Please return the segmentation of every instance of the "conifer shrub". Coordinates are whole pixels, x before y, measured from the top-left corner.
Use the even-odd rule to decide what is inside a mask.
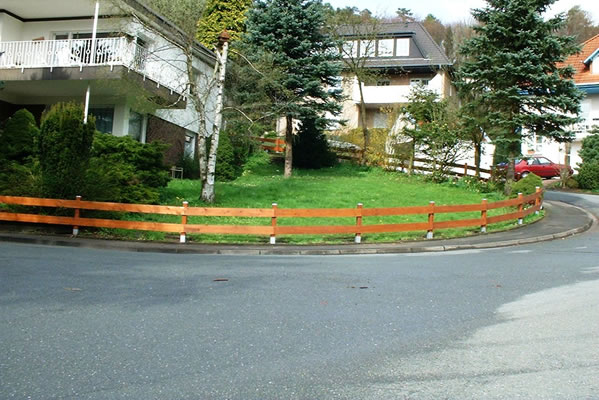
[[[599,161],[586,162],[585,160],[579,168],[579,172],[577,176],[577,181],[581,189],[594,190],[599,189]]]
[[[91,151],[90,167],[87,172],[86,176],[88,184],[85,188],[85,198],[101,201],[110,201],[126,203],[144,203],[155,204],[159,202],[159,190],[167,185],[169,180],[168,168],[163,163],[164,151],[167,146],[160,142],[154,142],[143,144],[127,136],[119,137],[96,132]]]
[[[222,130],[219,139],[219,143],[217,151],[217,158],[215,176],[217,181],[230,181],[235,179],[240,173],[235,162],[235,154],[233,146],[226,130]]]
[[[512,184],[511,189],[511,193],[510,197],[517,197],[518,193],[522,193],[524,195],[528,195],[536,192],[536,187],[543,187],[542,178],[530,172],[527,176]]]
[[[39,131],[33,114],[25,109],[20,109],[6,121],[3,131],[0,134],[0,150],[1,156],[7,160],[13,160],[21,162],[27,157],[34,155],[35,151],[35,144]]]
[[[82,194],[82,190],[85,183],[85,176],[88,165],[95,124],[95,119],[91,115],[87,123],[83,123],[83,106],[75,103],[58,103],[43,115],[38,143],[39,149],[39,157],[41,172],[41,190],[44,197],[72,199],[77,195]]]
[[[336,158],[330,149],[326,137],[321,129],[318,125],[318,121],[313,118],[308,118],[303,120],[300,127],[299,134],[294,136],[293,145],[293,167],[309,169],[317,169],[334,166],[336,162]]]

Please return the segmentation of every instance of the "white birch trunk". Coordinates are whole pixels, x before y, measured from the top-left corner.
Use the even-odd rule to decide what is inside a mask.
[[[219,136],[222,123],[223,97],[227,58],[228,56],[228,42],[224,41],[221,52],[217,53],[217,57],[219,65],[219,73],[216,86],[217,92],[215,115],[210,146],[210,153],[208,159],[206,174],[206,178],[203,183],[201,199],[205,202],[210,203],[214,201],[214,193],[215,173],[217,153],[219,141]]]

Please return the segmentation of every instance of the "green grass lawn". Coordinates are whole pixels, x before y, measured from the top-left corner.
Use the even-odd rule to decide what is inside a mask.
[[[408,176],[404,174],[345,164],[323,170],[294,170],[293,178],[285,179],[282,175],[282,165],[259,165],[232,182],[221,182],[216,184],[216,201],[212,207],[270,208],[272,203],[278,203],[278,208],[354,208],[360,201],[365,208],[384,207],[425,206],[432,200],[438,205],[479,203],[485,197],[490,202],[504,199],[503,195],[497,192],[485,193],[466,187],[460,182],[437,184],[424,181],[422,176]],[[172,180],[162,193],[161,203],[167,205],[180,205],[185,200],[189,202],[189,206],[208,206],[199,200],[201,188],[199,181],[191,180]],[[301,244],[314,243],[352,243],[354,237],[350,235],[299,235],[277,237],[277,242]],[[189,235],[188,240],[215,243],[267,243],[269,238],[244,235]],[[188,224],[223,224],[270,225],[270,218],[190,217]],[[282,225],[351,225],[355,223],[355,218],[279,218],[277,224]],[[364,234],[362,242],[386,242],[421,239],[425,236],[425,232]],[[423,215],[364,218],[363,224],[399,223],[408,222],[425,222],[427,217]],[[131,232],[110,230],[104,232],[110,236],[116,234],[131,238],[157,240],[166,239],[166,234],[153,232]],[[462,236],[477,233],[479,228],[436,230],[435,238]],[[480,212],[453,214],[437,214],[434,218],[438,221],[480,217]],[[129,215],[125,219],[140,219],[164,222],[179,222],[180,218],[173,216],[149,216]],[[515,225],[515,221],[489,226],[489,231],[504,229]],[[509,211],[504,209],[490,211],[488,216]]]

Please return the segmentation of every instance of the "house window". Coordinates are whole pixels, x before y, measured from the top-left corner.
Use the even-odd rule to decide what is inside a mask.
[[[378,41],[378,56],[381,57],[392,57],[394,54],[394,44],[395,40],[393,39],[382,39]]]
[[[410,54],[410,38],[398,38],[396,41],[396,56],[401,57],[409,56]]]
[[[194,134],[189,134],[188,132],[185,137],[184,152],[184,156],[187,157],[193,158],[195,154],[195,144],[196,138]]]
[[[358,54],[358,41],[347,41],[343,43],[342,50],[342,56],[346,58],[351,57],[355,58]]]
[[[114,112],[114,108],[110,107],[93,107],[89,109],[89,114],[94,116],[96,120],[96,130],[103,133],[112,133],[113,131]]]
[[[410,86],[417,86],[419,85],[424,86],[428,86],[430,80],[429,79],[419,78],[414,78],[410,79]]]
[[[379,80],[376,82],[376,86],[390,86],[391,82],[389,79],[382,79],[384,80]]]
[[[595,57],[596,58],[592,61],[591,62],[591,72],[593,75],[598,74],[599,74],[599,55]]]
[[[374,113],[373,114],[373,128],[388,128],[388,114],[384,112],[378,111]]]
[[[129,118],[128,131],[128,135],[137,141],[141,141],[143,131],[143,115],[134,111],[130,111]]]
[[[374,57],[375,55],[375,49],[376,41],[372,40],[363,40],[361,41],[360,42],[360,56],[363,57]]]

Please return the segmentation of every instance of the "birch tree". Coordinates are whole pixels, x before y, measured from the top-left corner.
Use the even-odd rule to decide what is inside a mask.
[[[176,88],[183,95],[189,104],[188,106],[195,114],[193,123],[198,129],[197,152],[199,163],[200,177],[202,184],[201,200],[209,203],[214,201],[214,180],[220,129],[222,124],[223,90],[228,52],[229,34],[220,35],[218,46],[210,51],[197,41],[198,24],[205,11],[205,4],[203,0],[147,0],[146,5],[132,0],[120,0],[116,3],[129,16],[148,29],[165,39],[171,49],[176,49],[179,56],[172,59],[161,58],[161,62],[173,69],[178,70],[182,77],[183,87]],[[153,56],[159,58],[168,53],[168,48],[154,48]],[[201,62],[215,63],[210,71],[203,70]]]

